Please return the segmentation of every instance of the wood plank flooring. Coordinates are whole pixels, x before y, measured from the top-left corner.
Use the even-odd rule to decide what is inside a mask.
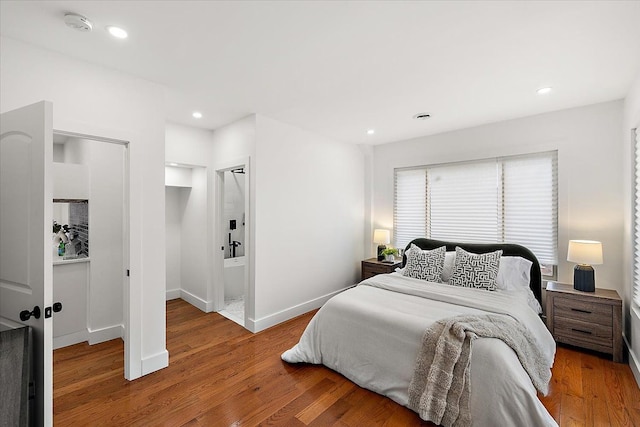
[[[279,355],[297,342],[313,313],[307,314],[258,334],[252,334],[216,313],[205,314],[180,299],[167,302],[167,347],[170,353],[170,367],[130,382],[123,379],[123,343],[119,339],[92,346],[81,344],[56,350],[54,354],[54,421],[56,426],[255,426],[434,426],[423,421],[413,412],[384,397],[363,389],[328,368],[312,365],[290,365],[281,361]],[[541,400],[561,426],[640,426],[640,393],[628,365],[614,363],[600,356],[559,346],[549,395]]]

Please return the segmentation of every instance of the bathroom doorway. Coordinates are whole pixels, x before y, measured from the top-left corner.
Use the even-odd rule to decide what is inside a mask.
[[[245,314],[244,288],[245,266],[245,250],[246,246],[245,233],[246,221],[245,198],[245,169],[241,166],[223,172],[224,184],[223,222],[227,245],[224,254],[223,280],[224,284],[224,304],[220,314],[243,326]]]
[[[229,164],[225,167],[219,167],[216,171],[216,225],[216,233],[220,250],[214,262],[216,272],[214,283],[217,298],[216,311],[223,316],[246,328],[251,301],[249,293],[249,256],[250,252],[249,235],[249,179],[248,160]]]

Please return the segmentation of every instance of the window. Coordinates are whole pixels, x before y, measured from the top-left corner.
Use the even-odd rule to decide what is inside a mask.
[[[635,156],[634,169],[634,182],[633,186],[634,190],[633,209],[634,214],[633,217],[634,222],[633,235],[634,259],[633,288],[634,300],[636,305],[640,306],[640,129],[635,129],[635,135],[634,152]]]
[[[527,155],[497,158],[471,162],[453,163],[406,169],[396,169],[395,174],[394,222],[394,244],[399,247],[404,247],[414,238],[422,236],[435,239],[469,242],[501,242],[518,243],[530,249],[540,261],[544,275],[553,275],[557,259],[557,151]]]

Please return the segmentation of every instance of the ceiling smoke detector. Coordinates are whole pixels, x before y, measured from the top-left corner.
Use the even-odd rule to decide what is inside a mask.
[[[413,118],[419,120],[425,120],[430,118],[432,116],[428,113],[419,113],[415,115],[414,114]]]
[[[83,32],[90,32],[92,29],[92,23],[85,17],[77,14],[69,13],[70,14],[65,14],[64,21],[67,26],[73,29]]]

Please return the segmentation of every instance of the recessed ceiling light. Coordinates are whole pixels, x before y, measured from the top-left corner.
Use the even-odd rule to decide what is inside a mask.
[[[375,130],[373,129],[369,129],[368,131],[367,129],[367,134],[369,135],[373,135],[375,132]]]
[[[172,162],[168,164],[171,166],[179,166],[179,164],[177,163]]]
[[[108,31],[112,36],[120,39],[124,39],[128,37],[128,36],[127,32],[123,29],[119,27],[115,26],[110,26],[106,27]]]
[[[429,113],[419,113],[415,115],[414,114],[413,118],[419,120],[425,120],[430,118],[431,116],[431,114]]]
[[[196,111],[192,113],[192,116],[197,119],[203,118],[202,117],[202,113],[200,112]]]
[[[539,94],[547,94],[551,92],[552,90],[552,88],[550,87],[544,87],[537,90],[538,95]]]

